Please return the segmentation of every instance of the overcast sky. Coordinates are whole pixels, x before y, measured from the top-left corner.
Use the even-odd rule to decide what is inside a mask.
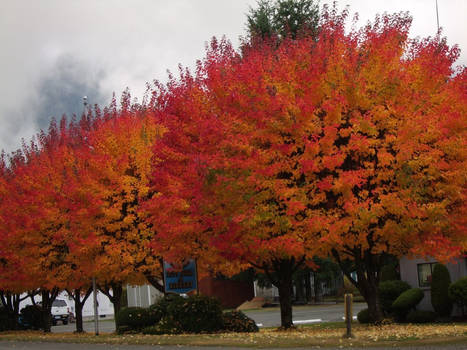
[[[0,0],[0,148],[9,152],[19,147],[21,138],[28,140],[42,128],[46,128],[52,115],[59,119],[64,112],[68,115],[82,112],[82,96],[87,95],[90,103],[107,104],[114,91],[118,96],[127,86],[135,97],[141,97],[145,89],[145,84],[156,79],[165,81],[168,69],[176,73],[178,64],[192,66],[197,59],[203,58],[205,43],[213,36],[220,37],[224,34],[237,48],[240,36],[245,33],[245,15],[251,6],[255,6],[256,0],[56,0]],[[427,36],[436,34],[436,21],[435,0],[339,0],[339,8],[349,4],[351,13],[358,12],[362,25],[378,13],[408,11],[413,15],[412,36]],[[459,64],[467,65],[467,0],[438,0],[440,26],[444,29],[449,44],[459,44],[462,51]],[[333,1],[320,0],[320,7]]]

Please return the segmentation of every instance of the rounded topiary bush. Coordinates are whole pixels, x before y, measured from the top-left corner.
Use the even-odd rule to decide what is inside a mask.
[[[151,320],[148,309],[137,307],[127,307],[120,310],[116,316],[117,332],[120,333],[125,333],[134,331],[138,332],[143,328],[151,325]]]
[[[433,322],[435,321],[437,316],[435,312],[429,311],[413,310],[408,313],[406,317],[406,321],[410,323],[428,323]]]
[[[369,310],[367,309],[362,309],[357,315],[357,320],[362,324],[366,324],[370,323],[370,319]]]
[[[232,311],[223,313],[224,330],[232,332],[258,332],[259,329],[254,320],[250,318],[240,311]]]
[[[431,302],[434,310],[441,316],[449,317],[451,314],[453,306],[452,300],[450,299],[448,291],[451,281],[449,271],[445,265],[440,264],[436,264],[433,269],[432,275],[431,288]]]
[[[381,282],[378,288],[379,290],[379,295],[381,306],[384,312],[387,316],[391,311],[392,305],[395,300],[405,291],[410,289],[410,285],[407,282],[399,280],[393,280],[389,281]]]
[[[453,302],[454,302],[460,306],[463,312],[464,312],[463,308],[467,305],[467,277],[463,277],[450,285],[448,291],[449,296]]]
[[[392,309],[396,314],[398,321],[404,321],[407,315],[411,310],[415,308],[418,303],[423,299],[424,295],[423,291],[418,288],[412,288],[405,291],[394,301],[392,305]]]

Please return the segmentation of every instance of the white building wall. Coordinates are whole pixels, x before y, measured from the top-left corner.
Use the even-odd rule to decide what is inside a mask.
[[[423,290],[425,296],[417,307],[420,310],[433,310],[431,303],[431,294],[430,287],[423,287],[419,285],[418,270],[418,265],[428,263],[438,263],[434,258],[420,259],[411,259],[404,257],[399,260],[400,268],[400,272],[401,280],[405,281],[413,288],[419,288]],[[467,260],[463,258],[458,258],[455,262],[446,264],[451,277],[451,281],[454,282],[463,277],[467,276]],[[460,310],[455,309],[454,312],[456,314],[460,312]]]

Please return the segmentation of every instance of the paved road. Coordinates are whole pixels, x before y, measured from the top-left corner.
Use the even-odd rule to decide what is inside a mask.
[[[323,322],[343,321],[344,311],[344,304],[331,304],[329,305],[315,305],[297,306],[293,308],[293,319],[295,324],[307,324]],[[258,325],[262,327],[276,327],[280,326],[280,312],[278,307],[257,310],[245,311],[248,316],[255,320]],[[107,319],[99,319],[99,331],[102,333],[115,332],[114,321]],[[73,332],[75,329],[75,323],[66,325],[59,325],[52,327],[52,332],[62,333],[63,332]],[[353,308],[354,317],[362,309],[366,308],[366,303],[354,303]],[[94,322],[84,322],[83,327],[86,332],[94,332]]]
[[[120,345],[98,344],[81,344],[59,343],[35,342],[8,342],[0,341],[0,350],[74,350],[108,350],[152,350],[156,349],[165,350],[212,350],[235,349],[246,349],[233,347],[229,348],[223,347],[210,347],[188,346],[167,346],[145,345]],[[447,350],[465,350],[465,344],[457,344],[442,346],[438,345],[418,347],[408,347],[402,349],[413,350],[436,350],[440,349]],[[369,347],[367,348],[350,348],[353,350],[394,350],[394,347]],[[327,350],[340,350],[343,348],[324,348]],[[287,350],[303,350],[303,348],[290,348]],[[311,349],[316,349],[320,347],[311,347]],[[270,349],[273,350],[280,350],[278,349]]]

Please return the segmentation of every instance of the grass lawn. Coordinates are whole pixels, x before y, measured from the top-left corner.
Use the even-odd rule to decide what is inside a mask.
[[[274,347],[347,346],[407,346],[416,345],[420,346],[428,344],[467,343],[467,323],[413,325],[409,324],[401,325],[368,326],[364,325],[353,324],[353,332],[355,337],[351,339],[342,339],[345,331],[344,324],[335,322],[302,326],[292,331],[279,331],[274,328],[261,329],[260,333],[251,333],[247,334],[237,333],[208,334],[194,335],[119,335],[107,333],[95,336],[91,333],[83,334],[47,334],[37,331],[5,332],[0,334],[0,340],[65,342],[84,343],[132,344],[173,345],[222,346],[251,347]]]

